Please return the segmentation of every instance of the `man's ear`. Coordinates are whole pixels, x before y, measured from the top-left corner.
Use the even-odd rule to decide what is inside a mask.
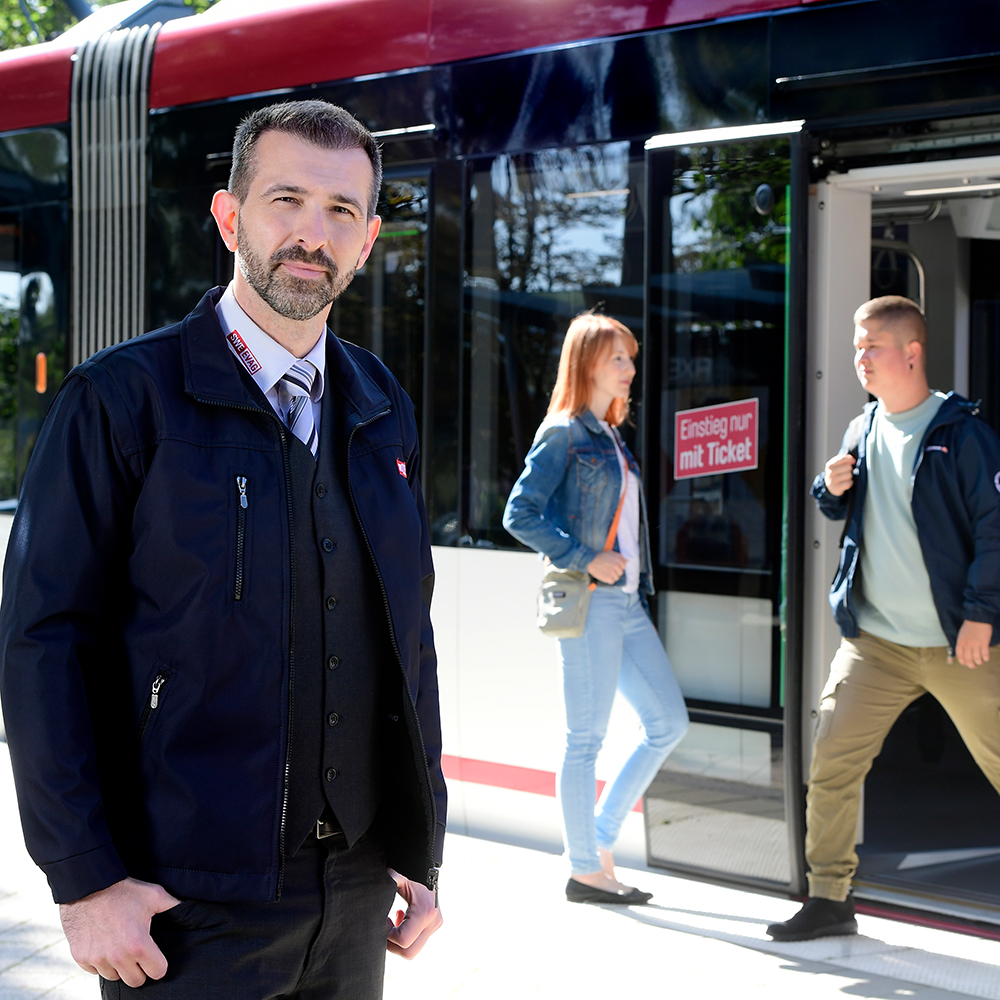
[[[370,254],[375,241],[379,233],[382,219],[376,215],[371,220],[368,224],[367,238],[356,265],[358,270],[364,265]]]
[[[908,343],[906,349],[906,356],[910,369],[916,369],[924,357],[924,346],[919,340],[913,340]]]
[[[211,212],[217,224],[221,236],[227,247],[231,252],[235,252],[237,248],[237,233],[240,204],[235,195],[225,190],[220,190],[214,195],[211,206]]]

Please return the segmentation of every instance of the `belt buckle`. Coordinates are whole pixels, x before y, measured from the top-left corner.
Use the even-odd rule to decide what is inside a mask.
[[[315,834],[317,839],[321,840],[336,836],[342,832],[338,825],[328,819],[321,818],[317,820]]]

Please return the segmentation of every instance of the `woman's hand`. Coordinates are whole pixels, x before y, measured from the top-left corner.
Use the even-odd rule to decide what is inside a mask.
[[[611,550],[599,553],[586,567],[589,574],[596,579],[605,584],[614,584],[619,580],[626,568],[626,559],[621,553]]]

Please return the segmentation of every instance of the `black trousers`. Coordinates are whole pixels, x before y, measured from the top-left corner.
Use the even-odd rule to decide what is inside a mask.
[[[382,996],[386,942],[386,918],[397,887],[386,870],[384,853],[370,836],[363,837],[351,850],[345,850],[341,837],[319,840],[311,836],[293,858],[287,860],[280,902],[273,903],[216,903],[188,900],[153,918],[151,933],[170,964],[163,980],[148,980],[136,989],[101,978],[101,995],[104,1000],[120,1000],[138,991],[154,1000],[328,1000],[333,997],[354,1000],[379,1000]]]

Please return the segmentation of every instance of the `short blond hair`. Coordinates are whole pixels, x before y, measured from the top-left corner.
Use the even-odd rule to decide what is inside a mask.
[[[592,377],[597,364],[613,349],[616,338],[621,337],[630,356],[634,359],[638,351],[638,342],[629,329],[617,320],[591,310],[580,314],[570,323],[562,346],[556,383],[551,396],[548,413],[564,413],[570,416],[578,416],[588,409],[593,388]],[[628,416],[628,400],[612,399],[605,418],[611,426],[619,426]]]
[[[891,329],[900,347],[916,340],[926,349],[927,342],[927,328],[925,313],[915,302],[906,297],[895,295],[888,295],[871,299],[860,306],[856,311],[853,318],[855,327],[872,320]]]

